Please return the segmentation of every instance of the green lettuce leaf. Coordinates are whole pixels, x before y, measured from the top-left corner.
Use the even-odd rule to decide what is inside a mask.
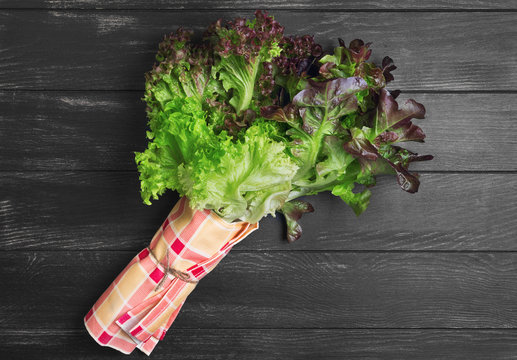
[[[274,123],[258,120],[248,128],[242,138],[235,140],[225,132],[215,133],[198,98],[189,97],[184,99],[177,97],[166,104],[163,111],[150,122],[149,143],[147,150],[136,154],[144,202],[150,203],[150,198],[155,199],[167,189],[176,190],[183,196],[188,196],[194,207],[201,209],[213,209],[228,221],[240,220],[254,222],[268,214],[273,214],[286,200],[291,188],[291,180],[297,170],[297,166],[286,153],[286,147],[284,141],[275,141],[274,137],[280,137],[280,133]]]
[[[251,106],[252,99],[257,97],[256,86],[261,74],[268,70],[264,65],[280,54],[282,50],[278,45],[283,37],[283,28],[271,17],[259,11],[255,13],[256,18],[252,21],[247,21],[239,18],[224,25],[220,22],[213,23],[205,37],[213,44],[216,54],[215,63],[212,69],[212,76],[220,80],[225,90],[232,93],[229,104],[233,106],[236,113],[240,114]]]
[[[366,82],[360,78],[352,77],[347,79],[342,78],[319,82],[310,81],[304,90],[298,93],[293,100],[293,105],[297,107],[302,121],[287,131],[291,138],[291,151],[300,164],[300,168],[294,180],[308,181],[316,175],[316,165],[326,136],[343,133],[344,129],[341,125],[340,118],[354,112],[358,109],[356,94],[367,88]]]
[[[271,137],[279,134],[272,123],[258,120],[247,130],[242,140],[228,142],[222,149],[223,153],[213,170],[208,173],[203,172],[207,162],[214,163],[213,159],[206,159],[196,167],[192,167],[187,185],[193,190],[186,195],[196,200],[200,207],[215,209],[223,218],[230,220],[239,219],[251,222],[255,222],[267,214],[274,214],[287,198],[291,187],[291,180],[297,170],[297,166],[287,154],[284,142],[274,141]]]

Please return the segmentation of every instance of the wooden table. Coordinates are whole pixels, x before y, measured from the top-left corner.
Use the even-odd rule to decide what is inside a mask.
[[[398,67],[391,89],[401,88],[403,98],[413,97],[427,106],[427,119],[418,122],[429,136],[425,144],[412,146],[421,153],[435,153],[435,160],[413,167],[421,173],[421,192],[412,196],[400,190],[392,178],[381,178],[367,212],[358,218],[339,199],[323,194],[312,199],[317,212],[303,219],[305,235],[292,246],[283,241],[283,223],[279,217],[262,220],[260,229],[239,246],[194,291],[167,336],[151,355],[155,359],[517,359],[517,108],[517,1],[450,1],[291,0],[234,1],[96,0],[0,0],[0,358],[5,359],[82,359],[127,358],[113,350],[99,347],[87,334],[81,320],[95,300],[138,250],[145,247],[178,197],[171,192],[149,207],[142,204],[132,151],[144,149],[146,122],[143,101],[143,73],[151,68],[160,37],[181,25],[199,30],[218,17],[251,16],[254,8],[269,9],[291,34],[313,33],[325,46],[336,45],[338,36],[348,41],[358,37],[373,42],[374,60],[390,55]],[[132,357],[146,358],[136,350]]]

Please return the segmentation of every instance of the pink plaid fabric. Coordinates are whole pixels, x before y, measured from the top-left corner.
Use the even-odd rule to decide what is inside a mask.
[[[177,203],[153,238],[149,247],[137,254],[101,296],[84,318],[85,325],[91,336],[102,346],[109,346],[127,354],[131,353],[136,347],[148,355],[152,352],[158,341],[162,339],[179,312],[185,300],[200,279],[212,270],[234,245],[258,228],[258,223],[252,224],[245,222],[228,223],[209,210],[197,211],[189,207],[188,200],[184,197]],[[167,271],[168,266],[184,273],[183,280]]]

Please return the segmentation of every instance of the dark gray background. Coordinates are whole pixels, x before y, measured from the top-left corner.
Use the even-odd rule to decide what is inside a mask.
[[[251,16],[254,9],[269,9],[291,34],[312,33],[325,46],[336,45],[338,36],[348,41],[358,37],[373,42],[373,60],[390,55],[398,67],[391,89],[401,88],[403,99],[411,97],[425,104],[428,116],[418,123],[428,135],[428,141],[411,149],[436,155],[435,160],[412,167],[422,173],[420,193],[412,196],[399,190],[394,178],[381,178],[373,191],[371,207],[358,219],[339,199],[323,194],[312,199],[316,212],[303,218],[304,237],[293,245],[285,243],[281,218],[262,220],[260,229],[233,250],[214,272],[206,277],[190,297],[163,342],[152,352],[152,359],[517,359],[517,160],[516,96],[517,92],[517,1],[360,1],[201,1],[119,0],[108,3],[97,0],[0,0],[0,341],[1,359],[81,359],[128,358],[96,344],[83,329],[82,317],[132,256],[147,244],[178,197],[171,192],[149,207],[142,204],[132,151],[144,149],[146,122],[143,102],[143,73],[151,68],[159,40],[180,25],[200,30],[219,17]],[[132,357],[146,358],[136,350]]]

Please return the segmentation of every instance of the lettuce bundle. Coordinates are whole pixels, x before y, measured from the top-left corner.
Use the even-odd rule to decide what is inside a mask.
[[[411,162],[433,159],[431,155],[421,156],[397,145],[406,141],[424,142],[425,134],[411,119],[424,119],[425,107],[412,99],[400,105],[395,101],[399,91],[389,92],[385,87],[393,78],[391,72],[396,68],[389,57],[385,57],[380,66],[368,61],[371,54],[370,45],[355,39],[348,46],[340,39],[337,47],[328,53],[310,36],[285,36],[283,27],[272,17],[258,10],[253,21],[240,18],[226,22],[220,20],[210,25],[199,41],[192,40],[192,32],[181,28],[165,37],[156,56],[157,63],[146,75],[145,99],[150,130],[146,133],[149,140],[147,150],[135,155],[140,174],[142,199],[148,204],[169,189],[187,197],[194,209],[210,209],[229,222],[237,220],[255,223],[268,214],[283,213],[286,219],[288,241],[300,238],[301,228],[297,222],[303,213],[314,211],[309,203],[297,198],[328,190],[339,197],[359,215],[367,208],[376,174],[395,174],[398,183],[403,190],[414,194],[419,188],[418,174],[409,172],[408,167]]]

